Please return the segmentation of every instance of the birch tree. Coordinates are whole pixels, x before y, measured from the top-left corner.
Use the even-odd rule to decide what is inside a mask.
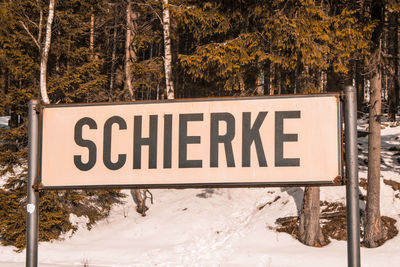
[[[54,12],[55,2],[54,0],[50,0],[49,5],[49,12],[46,25],[46,31],[45,40],[42,51],[41,52],[40,73],[40,90],[42,99],[45,104],[49,104],[50,103],[47,92],[47,85],[46,81],[47,75],[47,66],[48,58],[51,42],[51,35],[52,29],[51,29],[54,16]]]
[[[162,0],[163,15],[162,17],[163,21],[162,25],[163,27],[164,45],[164,61],[165,77],[166,87],[167,99],[174,99],[174,88],[172,78],[172,55],[171,50],[170,27],[170,20],[169,5],[168,0]]]
[[[36,38],[32,33],[27,25],[21,20],[19,21],[22,26],[27,33],[32,39],[39,50],[40,54],[40,92],[43,103],[48,104],[50,103],[47,92],[47,66],[48,58],[51,42],[52,24],[54,16],[55,0],[50,0],[49,4],[48,19],[47,17],[45,40],[42,46],[42,39],[43,17],[43,10],[38,0],[36,4],[39,10],[39,23],[37,24],[38,32]]]

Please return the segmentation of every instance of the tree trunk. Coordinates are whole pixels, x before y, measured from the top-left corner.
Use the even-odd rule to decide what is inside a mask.
[[[320,93],[324,93],[324,89],[325,77],[325,72],[323,71],[321,71],[316,73],[318,82],[317,84],[318,92]]]
[[[37,42],[40,44],[42,40],[42,35],[43,19],[43,10],[40,4],[39,0],[37,0],[36,3],[39,10],[39,20],[38,31]]]
[[[128,91],[132,101],[134,98],[134,94],[132,82],[132,77],[131,68],[132,62],[136,61],[136,55],[134,49],[134,40],[136,31],[136,27],[137,13],[135,12],[132,13],[132,5],[130,1],[128,1],[126,9],[126,31],[125,54],[125,87]]]
[[[116,57],[117,41],[117,28],[116,15],[114,18],[113,38],[113,42],[111,60],[111,65],[110,78],[109,97],[110,102],[112,99],[112,95],[114,90],[115,76]]]
[[[174,88],[172,78],[172,56],[171,49],[170,28],[170,24],[169,5],[168,0],[162,0],[163,12],[163,24],[164,46],[164,63],[165,75],[166,87],[167,99],[174,99]]]
[[[361,61],[357,60],[355,64],[356,64],[355,77],[355,84],[357,92],[357,108],[360,112],[361,111],[363,102],[364,102],[364,88],[365,84],[364,81],[364,77],[362,74],[363,70],[362,63]]]
[[[259,68],[259,72],[257,78],[257,86],[256,84],[257,95],[264,95],[264,77],[265,79],[264,71],[261,65]]]
[[[90,29],[90,42],[89,47],[91,55],[91,58],[93,61],[94,57],[94,42],[95,20],[95,16],[94,11],[92,6],[91,11]]]
[[[381,156],[380,158],[381,146],[380,120],[381,114],[381,74],[379,70],[377,70],[372,75],[371,83],[369,120],[368,159],[368,175],[367,198],[366,208],[365,229],[364,242],[367,247],[377,247],[382,239],[383,237],[380,214],[380,166]]]
[[[47,92],[47,86],[46,81],[47,75],[47,66],[48,58],[51,42],[51,31],[52,23],[54,15],[54,0],[50,0],[49,5],[49,12],[46,27],[46,33],[44,46],[41,52],[40,74],[40,90],[42,98],[42,100],[45,104],[49,104],[50,103]]]
[[[379,22],[372,35],[372,40],[374,43],[374,49],[372,54],[375,58],[376,63],[372,70],[371,75],[370,102],[369,118],[368,153],[368,177],[367,194],[364,233],[364,242],[365,246],[373,248],[379,246],[382,242],[383,236],[382,225],[380,215],[380,191],[381,137],[380,118],[381,120],[381,88],[382,84],[381,77],[380,61],[381,49],[381,36],[383,31],[384,19],[384,3],[377,1],[372,4],[371,13],[371,18],[374,20],[378,20]]]
[[[388,113],[388,119],[393,122],[396,121],[396,115],[398,111],[400,86],[399,83],[399,70],[398,49],[399,51],[398,44],[398,13],[394,12],[389,12],[389,23],[388,40],[387,44],[390,56],[391,56],[389,67],[390,72],[389,76],[390,84],[389,82],[388,100],[388,104],[389,108]]]
[[[131,194],[136,205],[136,211],[143,216],[146,216],[146,212],[148,209],[149,208],[145,205],[146,197],[146,190],[140,189],[131,189]]]
[[[136,62],[137,58],[134,48],[135,35],[137,30],[137,23],[138,13],[132,10],[132,3],[128,0],[126,8],[126,29],[125,52],[125,88],[128,92],[131,101],[136,101],[132,83],[132,77],[131,68],[132,62]],[[146,191],[142,189],[132,189],[131,194],[136,204],[136,211],[143,216],[145,216],[148,209],[145,204],[145,196]]]
[[[269,68],[269,95],[274,95],[275,87],[274,80],[276,68],[274,68],[274,64],[271,62],[270,61]]]
[[[299,235],[300,241],[306,245],[310,246],[319,247],[326,245],[326,242],[322,233],[319,221],[320,215],[320,187],[306,187],[305,189],[300,217],[299,226]]]

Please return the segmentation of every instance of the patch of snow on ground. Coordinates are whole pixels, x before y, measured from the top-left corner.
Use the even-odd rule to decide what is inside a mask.
[[[8,128],[9,126],[8,127],[8,122],[10,118],[10,116],[1,116],[0,119],[0,128]]]

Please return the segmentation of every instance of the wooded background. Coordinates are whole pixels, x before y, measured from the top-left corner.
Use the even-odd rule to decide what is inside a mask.
[[[353,85],[357,88],[359,114],[370,113],[370,155],[376,155],[369,160],[368,190],[364,241],[366,246],[375,247],[382,243],[384,232],[381,228],[379,209],[380,131],[381,111],[388,112],[388,121],[396,121],[399,104],[399,19],[400,5],[398,0],[319,0],[233,0],[229,1],[157,0],[122,1],[100,0],[67,0],[63,1],[23,0],[2,0],[0,10],[0,116],[10,116],[9,129],[0,129],[0,162],[4,172],[10,175],[4,189],[0,188],[0,242],[22,248],[25,243],[25,191],[27,139],[27,104],[30,99],[41,98],[44,103],[69,103],[147,100],[220,96],[245,96],[334,92],[342,91],[342,85]],[[41,193],[41,205],[40,240],[49,240],[72,228],[68,220],[69,212],[89,216],[91,224],[107,215],[112,204],[119,201],[122,195],[119,191],[60,191]],[[319,228],[319,188],[307,188],[300,218],[300,240],[309,245],[324,245]],[[144,192],[136,191],[137,198],[145,198]],[[144,215],[146,208],[144,204],[137,209]]]

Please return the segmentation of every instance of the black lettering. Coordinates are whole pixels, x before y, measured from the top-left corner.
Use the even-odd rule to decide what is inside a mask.
[[[124,119],[118,116],[113,116],[106,121],[104,125],[103,149],[103,160],[104,164],[108,169],[113,170],[117,170],[124,166],[124,165],[126,161],[126,154],[120,154],[118,155],[118,159],[115,163],[111,161],[111,147],[112,125],[114,124],[118,124],[120,130],[125,130],[127,129],[127,125]]]
[[[242,167],[250,167],[250,149],[253,142],[254,142],[258,159],[259,165],[261,167],[267,167],[267,164],[259,130],[268,112],[259,112],[259,113],[252,127],[250,127],[251,117],[251,112],[243,112],[242,133]]]
[[[82,160],[82,156],[80,155],[74,155],[74,163],[77,168],[82,171],[87,171],[94,167],[96,163],[97,155],[97,151],[95,143],[89,140],[86,140],[82,138],[82,129],[84,125],[90,126],[89,127],[89,129],[97,129],[97,125],[95,121],[92,119],[88,117],[84,117],[77,122],[74,129],[74,137],[75,143],[79,146],[83,147],[87,147],[89,152],[88,161],[87,163],[83,163]]]
[[[188,136],[187,133],[188,121],[203,121],[203,113],[197,113],[195,114],[180,114],[179,117],[179,168],[202,168],[202,160],[187,160],[187,144],[200,144],[200,136]]]
[[[211,113],[210,141],[210,167],[218,167],[218,157],[219,153],[218,146],[219,142],[224,144],[226,160],[228,167],[235,167],[232,145],[232,141],[235,136],[235,119],[233,115],[229,113]],[[219,135],[219,121],[225,121],[226,123],[227,130],[225,135]]]
[[[141,169],[141,153],[143,144],[149,146],[148,161],[149,163],[148,168],[153,169],[157,168],[157,142],[158,120],[158,115],[150,115],[149,138],[142,138],[142,116],[134,116],[134,164],[133,169]]]
[[[276,111],[275,114],[275,166],[278,167],[296,166],[300,166],[300,158],[283,158],[284,153],[283,149],[284,145],[284,142],[298,142],[298,134],[284,134],[284,119],[296,119],[301,117],[300,111]]]
[[[171,114],[167,114],[165,115],[164,116],[164,148],[163,167],[166,168],[171,168],[172,145],[172,116]]]

